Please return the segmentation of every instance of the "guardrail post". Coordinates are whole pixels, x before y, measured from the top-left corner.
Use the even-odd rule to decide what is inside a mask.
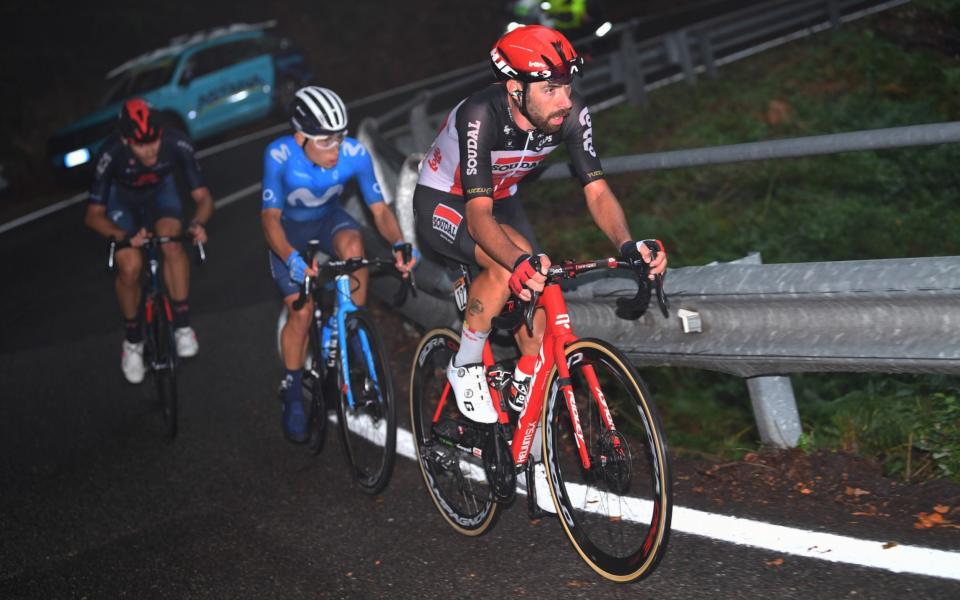
[[[712,80],[717,80],[717,72],[712,43],[710,36],[710,32],[704,29],[699,31],[699,46],[707,77]]]
[[[691,86],[696,84],[697,77],[694,69],[689,46],[688,37],[686,30],[678,30],[668,36],[669,43],[673,45],[678,60],[682,68],[686,83]]]
[[[788,376],[760,376],[749,378],[746,381],[756,422],[762,443],[782,448],[795,448],[802,430],[791,381]],[[762,255],[758,252],[753,252],[742,258],[732,261],[728,264],[762,264]]]
[[[827,0],[827,9],[831,26],[831,27],[835,29],[841,26],[841,22],[840,13],[838,4],[837,0]]]
[[[433,142],[435,133],[429,124],[427,116],[427,107],[431,96],[429,92],[423,91],[418,95],[416,104],[411,108],[409,118],[411,134],[415,150],[420,152],[425,151]]]
[[[782,376],[764,376],[747,379],[747,385],[760,437],[763,443],[783,448],[795,448],[802,430],[790,377]]]
[[[645,105],[647,101],[642,63],[636,49],[633,37],[633,28],[628,28],[623,31],[620,38],[620,58],[626,98],[631,105]]]

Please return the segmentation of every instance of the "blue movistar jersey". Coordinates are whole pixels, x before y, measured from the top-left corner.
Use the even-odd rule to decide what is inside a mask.
[[[333,169],[325,169],[311,162],[291,134],[273,141],[265,150],[262,201],[262,210],[274,208],[282,210],[282,218],[300,222],[322,219],[338,203],[345,186],[352,178],[356,178],[365,201],[369,205],[383,201],[381,189],[375,175],[371,155],[359,141],[347,136],[340,147],[338,163]]]

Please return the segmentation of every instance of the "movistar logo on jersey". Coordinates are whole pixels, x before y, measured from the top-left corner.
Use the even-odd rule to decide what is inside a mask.
[[[347,140],[344,140],[341,146],[341,151],[346,155],[353,157],[366,154],[366,149],[360,142],[354,143]]]
[[[291,153],[290,148],[285,144],[281,144],[279,148],[275,148],[270,151],[271,158],[276,162],[282,164],[290,157]]]
[[[466,175],[477,175],[477,169],[478,145],[479,131],[481,123],[478,119],[477,121],[468,122],[467,143],[467,164]]]
[[[321,206],[325,204],[329,201],[338,197],[345,187],[341,184],[337,184],[326,189],[321,196],[315,196],[311,190],[305,187],[298,188],[294,190],[288,195],[286,200],[288,205],[293,206],[303,206],[313,208]]]

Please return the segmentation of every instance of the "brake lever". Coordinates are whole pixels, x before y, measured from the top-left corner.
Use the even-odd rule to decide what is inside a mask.
[[[532,338],[533,334],[533,318],[537,303],[538,298],[540,294],[537,292],[531,290],[531,298],[524,309],[524,322],[528,333]]]
[[[304,282],[301,286],[299,295],[292,305],[294,309],[299,311],[305,304],[312,280],[311,276],[305,274]]]
[[[669,301],[664,290],[664,273],[660,273],[655,275],[654,281],[657,300],[662,314],[664,318],[669,318]]]

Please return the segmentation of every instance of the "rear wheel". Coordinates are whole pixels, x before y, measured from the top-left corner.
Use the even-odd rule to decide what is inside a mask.
[[[436,507],[447,522],[459,533],[470,536],[482,535],[494,523],[497,513],[493,490],[488,482],[482,458],[442,442],[438,433],[444,431],[459,431],[459,426],[465,419],[459,412],[453,393],[447,381],[446,368],[459,346],[459,337],[450,329],[435,329],[425,335],[418,346],[412,368],[410,390],[410,407],[411,423],[418,462],[428,491]],[[443,397],[443,408],[438,412],[438,408]],[[465,447],[474,445],[464,442]]]
[[[319,336],[316,331],[316,327],[312,325],[309,337],[309,343],[307,351],[307,359],[303,374],[303,399],[307,423],[308,439],[306,444],[309,451],[317,455],[322,451],[326,438],[328,424],[326,399],[335,397],[328,394],[327,377],[327,371],[320,355]],[[282,314],[286,314],[285,309]]]
[[[590,567],[605,578],[620,582],[634,581],[651,573],[666,551],[672,514],[671,479],[666,443],[649,393],[633,367],[618,350],[599,340],[583,339],[569,346],[564,353],[570,371],[569,388],[561,388],[557,368],[553,367],[548,380],[544,418],[543,454],[548,479],[561,524],[573,546]],[[575,442],[580,433],[590,460],[590,469],[585,469]],[[615,428],[606,426],[599,404],[604,400],[609,418]],[[572,423],[571,415],[578,420],[580,432]]]
[[[338,413],[341,437],[345,454],[352,476],[364,492],[376,495],[385,488],[391,475],[395,457],[396,437],[396,409],[394,401],[392,378],[384,345],[372,321],[362,309],[346,315],[346,347],[341,349],[347,359],[349,378],[349,388],[353,398],[352,407],[341,374]]]

